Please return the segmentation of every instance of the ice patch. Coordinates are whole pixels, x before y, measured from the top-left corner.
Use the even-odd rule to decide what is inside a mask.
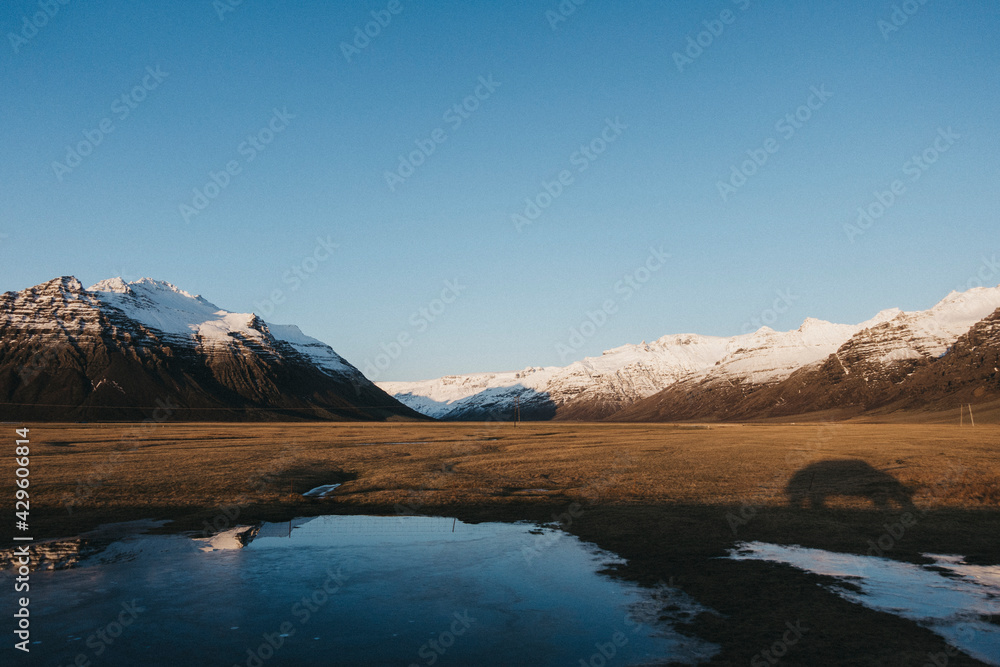
[[[254,526],[237,526],[237,527],[218,533],[210,537],[204,538],[195,538],[195,541],[205,543],[199,550],[207,552],[226,550],[238,550],[243,548],[255,537],[258,528]]]
[[[911,620],[943,637],[951,645],[988,664],[1000,666],[1000,627],[983,617],[1000,615],[1000,566],[967,565],[961,557],[923,554],[936,562],[932,565],[919,565],[871,556],[838,553],[817,549],[752,542],[741,544],[729,554],[734,560],[760,560],[787,564],[805,571],[832,577],[856,586],[860,592],[840,586],[830,586],[831,590],[849,601]],[[940,570],[947,570],[951,575],[942,574]]]
[[[340,482],[334,484],[322,485],[308,491],[302,495],[306,497],[318,497],[322,498],[325,497],[340,486],[341,486]]]

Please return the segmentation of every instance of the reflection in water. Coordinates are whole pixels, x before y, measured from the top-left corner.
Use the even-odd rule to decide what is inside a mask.
[[[831,586],[832,590],[846,599],[879,611],[891,613],[916,622],[945,638],[950,644],[989,664],[1000,665],[1000,627],[982,617],[1000,615],[1000,566],[966,565],[961,557],[924,554],[935,561],[934,565],[919,565],[871,556],[836,553],[817,549],[752,542],[742,544],[731,552],[731,558],[739,560],[748,559],[784,563],[809,572],[835,577],[858,588],[860,592],[841,586]]]
[[[67,539],[56,539],[35,541],[0,551],[0,572],[11,569],[20,564],[21,549],[27,548],[30,556],[30,571],[68,569],[76,566],[80,561],[102,553],[109,545],[132,535],[157,528],[169,522],[160,520],[139,520],[100,525],[95,529]]]
[[[120,540],[69,570],[37,573],[32,582],[33,641],[32,656],[42,664],[71,664],[80,654],[95,664],[354,665],[579,664],[613,650],[615,665],[645,664],[669,659],[690,663],[712,656],[717,647],[676,633],[670,623],[687,621],[703,610],[680,590],[664,587],[652,592],[596,573],[615,557],[564,533],[525,524],[466,524],[449,518],[331,516],[235,529],[208,539],[146,534]],[[114,626],[125,605],[129,605],[128,627]],[[668,603],[676,608],[666,623],[658,619]]]
[[[301,495],[308,497],[325,497],[341,486],[341,483],[331,483],[333,484],[322,485],[314,488]]]
[[[239,526],[228,530],[220,532],[210,537],[202,538],[195,538],[196,542],[204,543],[200,550],[204,551],[229,550],[242,549],[256,537],[259,532],[259,527],[255,526]]]

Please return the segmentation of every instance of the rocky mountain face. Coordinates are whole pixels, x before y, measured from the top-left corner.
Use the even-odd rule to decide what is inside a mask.
[[[1000,307],[1000,287],[951,294],[928,311],[906,312],[891,308],[858,325],[843,325],[809,318],[795,331],[777,332],[765,327],[753,333],[726,338],[692,335],[666,336],[650,344],[626,345],[563,367],[529,368],[523,371],[452,376],[420,382],[380,383],[382,388],[416,410],[443,419],[512,419],[518,405],[522,419],[602,419],[643,421],[740,420],[788,416],[831,409],[845,417],[898,401],[900,384],[925,366],[936,365],[963,334]]]
[[[1000,398],[1000,308],[972,327],[956,341],[947,353],[932,363],[920,365],[889,396],[888,406],[903,408],[937,407],[942,408],[951,408],[960,403],[984,402]]]
[[[723,383],[711,375],[689,378],[614,415],[615,420],[677,420],[684,419],[731,420],[785,417],[832,410],[837,416],[851,416],[886,406],[899,399],[906,387],[916,387],[917,378],[925,378],[919,391],[911,390],[909,406],[927,405],[935,394],[948,393],[946,385],[931,391],[929,377],[936,377],[932,368],[960,368],[962,376],[971,378],[979,373],[979,361],[969,356],[955,356],[960,338],[987,320],[1000,305],[1000,288],[978,288],[962,293],[953,293],[929,310],[915,312],[885,311],[820,361],[803,365],[779,381]]]
[[[644,397],[651,395],[664,385],[710,365],[725,351],[726,339],[692,335],[665,336],[651,343],[627,345],[604,352],[602,356],[582,359],[564,367],[530,367],[520,371],[452,376],[420,382],[383,382],[378,385],[406,404],[421,412],[438,418],[476,420],[512,420],[517,409],[522,419],[593,418],[608,416]]]
[[[651,343],[627,345],[604,352],[602,356],[586,358],[564,367],[530,368],[516,372],[449,376],[436,380],[408,383],[383,382],[380,386],[406,404],[423,413],[451,420],[512,419],[518,406],[523,419],[568,419],[593,420],[609,418],[668,387],[704,382],[725,391],[726,401],[742,395],[740,387],[756,386],[781,380],[802,366],[823,359],[858,330],[893,316],[894,311],[888,311],[861,325],[841,325],[808,318],[799,329],[780,333],[766,327],[752,333],[726,338],[686,334],[665,336]]]
[[[269,325],[253,314],[232,313],[164,282],[147,279],[126,283],[120,279],[104,281],[86,290],[74,277],[62,277],[19,292],[0,294],[0,413],[4,420],[31,421],[121,420],[364,419],[423,418],[379,389],[329,347],[292,326]]]

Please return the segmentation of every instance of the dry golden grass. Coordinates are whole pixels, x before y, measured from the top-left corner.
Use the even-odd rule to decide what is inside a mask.
[[[834,424],[689,426],[598,424],[293,424],[186,424],[145,427],[111,424],[37,426],[31,431],[33,500],[48,521],[52,514],[80,514],[95,509],[172,508],[195,511],[230,503],[312,507],[316,501],[301,501],[299,494],[320,483],[344,481],[331,503],[440,506],[504,504],[526,500],[574,500],[591,504],[672,504],[781,506],[787,504],[783,488],[792,475],[807,464],[828,459],[862,459],[915,490],[918,508],[996,509],[1000,500],[1000,427],[992,426]],[[869,507],[865,499],[833,499],[831,507]]]

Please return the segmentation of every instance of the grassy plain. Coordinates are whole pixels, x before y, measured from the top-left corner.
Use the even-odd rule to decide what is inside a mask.
[[[737,542],[759,540],[864,554],[879,543],[887,557],[925,563],[924,553],[963,554],[969,562],[1000,564],[1000,425],[819,423],[796,425],[671,425],[547,423],[387,424],[42,424],[31,426],[32,532],[37,538],[71,536],[108,522],[147,518],[172,519],[167,530],[200,530],[309,515],[343,513],[410,513],[455,516],[466,521],[505,520],[561,521],[564,529],[629,559],[614,575],[649,584],[671,581],[719,614],[702,614],[687,631],[723,646],[714,664],[746,664],[781,637],[789,621],[810,629],[780,662],[784,664],[923,665],[946,648],[943,640],[916,624],[850,604],[819,585],[825,580],[781,565],[721,559]],[[864,495],[830,497],[824,507],[791,507],[784,489],[794,474],[812,463],[853,458],[892,476],[913,495],[912,505],[880,505]],[[333,481],[343,484],[329,499],[303,499],[302,492]],[[0,492],[13,498],[13,457],[9,457]],[[948,658],[948,665],[980,664],[961,655]],[[908,511],[913,519],[900,533],[901,516]]]

